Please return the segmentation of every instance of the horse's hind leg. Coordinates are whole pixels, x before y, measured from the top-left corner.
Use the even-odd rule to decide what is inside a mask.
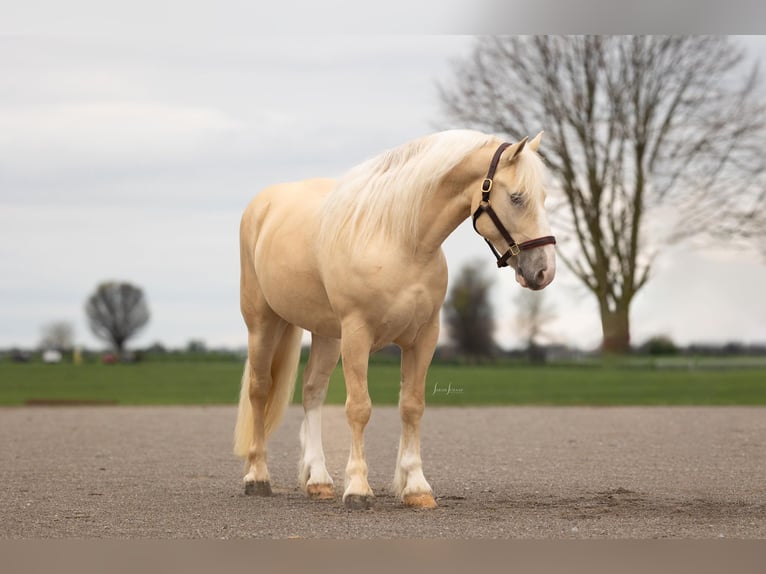
[[[299,481],[302,489],[313,499],[330,499],[334,497],[333,481],[326,468],[322,442],[322,426],[321,409],[325,398],[330,377],[338,361],[340,353],[340,340],[325,338],[312,333],[312,342],[310,356],[303,375],[303,404],[305,415],[300,432],[301,446],[302,450],[299,465]]]
[[[394,492],[399,496],[406,506],[417,508],[432,508],[436,506],[430,486],[423,474],[420,450],[420,422],[425,406],[425,382],[427,370],[432,358],[438,337],[439,328],[438,317],[422,329],[414,345],[402,350],[402,377],[399,407],[402,424],[402,430],[393,485]]]
[[[266,496],[271,495],[270,477],[266,463],[266,408],[273,382],[271,369],[275,353],[288,324],[273,315],[267,319],[260,321],[257,329],[250,331],[248,341],[249,373],[244,374],[249,377],[249,399],[252,410],[252,438],[247,456],[246,468],[247,472],[244,478],[245,493]]]

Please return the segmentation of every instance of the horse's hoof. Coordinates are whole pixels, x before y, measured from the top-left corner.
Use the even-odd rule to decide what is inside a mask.
[[[313,484],[307,485],[307,494],[310,499],[315,500],[330,500],[335,498],[335,494],[333,485],[328,483],[329,484]]]
[[[343,501],[346,508],[354,510],[368,510],[372,508],[374,504],[374,495],[365,495],[351,494],[344,497]]]
[[[245,495],[264,496],[272,496],[272,490],[269,481],[249,481],[245,483]]]
[[[409,508],[422,509],[429,509],[436,508],[437,504],[434,498],[431,494],[428,493],[424,494],[413,494],[405,495],[403,501],[404,505]]]

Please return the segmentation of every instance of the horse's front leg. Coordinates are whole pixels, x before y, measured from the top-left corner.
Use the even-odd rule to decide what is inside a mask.
[[[437,506],[433,496],[431,487],[423,473],[420,449],[420,423],[425,407],[425,387],[426,375],[437,343],[439,332],[438,315],[422,328],[413,345],[402,349],[401,387],[399,403],[399,407],[402,424],[402,430],[393,484],[393,490],[406,506],[416,508],[433,508]]]
[[[345,407],[346,415],[351,431],[351,448],[345,474],[345,490],[343,496],[344,505],[351,508],[368,508],[373,504],[374,496],[368,482],[368,471],[364,448],[364,431],[371,415],[371,401],[369,396],[367,379],[369,355],[372,344],[372,338],[366,327],[353,325],[344,325],[341,340],[341,351],[347,396]]]

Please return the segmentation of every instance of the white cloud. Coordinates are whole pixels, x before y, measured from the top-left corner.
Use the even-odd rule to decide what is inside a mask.
[[[65,171],[90,169],[137,168],[166,163],[190,161],[200,154],[222,134],[238,129],[239,124],[224,113],[216,109],[131,102],[88,102],[86,103],[0,109],[0,166],[3,170],[25,173],[33,177],[36,172]]]

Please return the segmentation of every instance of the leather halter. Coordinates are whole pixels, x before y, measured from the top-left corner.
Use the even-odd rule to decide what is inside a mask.
[[[481,235],[476,227],[476,221],[481,214],[486,213],[495,225],[497,229],[509,246],[507,251],[501,255],[487,238],[483,237],[497,260],[498,269],[509,265],[508,261],[511,257],[516,256],[522,251],[550,244],[556,244],[555,236],[545,236],[520,243],[516,242],[500,220],[490,203],[490,194],[493,184],[493,180],[501,155],[511,144],[506,142],[497,148],[491,161],[487,175],[482,184],[482,198],[480,204],[474,212],[472,217],[474,230]]]

